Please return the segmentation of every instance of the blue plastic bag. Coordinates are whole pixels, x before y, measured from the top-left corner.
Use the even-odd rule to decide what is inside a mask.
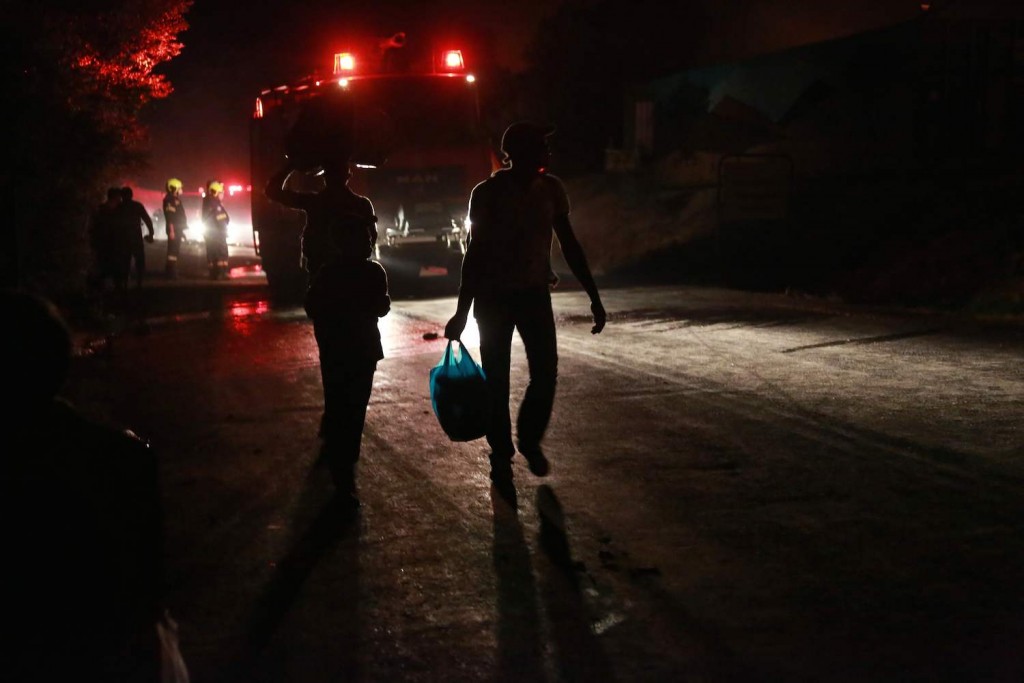
[[[472,441],[485,435],[489,416],[489,404],[485,374],[480,366],[472,358],[462,343],[458,341],[458,352],[452,347],[456,340],[450,340],[440,362],[430,370],[429,381],[431,399],[435,414],[443,430],[452,441]]]

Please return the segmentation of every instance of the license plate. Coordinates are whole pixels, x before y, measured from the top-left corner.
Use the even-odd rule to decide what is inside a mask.
[[[420,277],[429,277],[448,276],[448,269],[444,267],[434,266],[421,266],[419,273]]]

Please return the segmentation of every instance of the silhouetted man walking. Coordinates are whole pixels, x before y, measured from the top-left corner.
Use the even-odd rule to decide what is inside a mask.
[[[480,352],[491,401],[490,422],[486,436],[490,449],[491,480],[506,485],[512,478],[511,460],[516,451],[512,440],[509,407],[509,389],[512,335],[518,329],[527,353],[530,379],[517,419],[518,448],[536,476],[545,476],[550,466],[540,446],[552,413],[557,377],[557,343],[549,288],[556,282],[549,260],[553,235],[557,237],[567,264],[590,297],[594,323],[592,334],[601,333],[606,321],[606,314],[588,264],[569,219],[569,198],[561,181],[546,171],[551,157],[547,139],[555,128],[530,122],[517,122],[507,128],[501,141],[509,168],[497,171],[472,190],[468,215],[472,224],[468,249],[463,264],[457,311],[444,328],[447,339],[459,339],[467,323],[471,305],[480,331]]]
[[[376,367],[384,354],[377,320],[389,312],[390,302],[386,272],[380,264],[370,259],[373,249],[373,237],[367,227],[354,228],[341,219],[328,226],[326,261],[312,277],[304,302],[304,307],[313,324],[319,355],[325,407],[322,424],[323,452],[336,487],[337,501],[345,507],[354,508],[359,506],[356,490],[356,466],[360,456],[361,440]]]

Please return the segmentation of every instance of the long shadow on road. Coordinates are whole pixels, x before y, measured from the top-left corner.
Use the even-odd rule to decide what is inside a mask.
[[[614,669],[591,625],[596,621],[585,599],[568,539],[562,507],[553,490],[547,484],[537,488],[536,503],[540,520],[539,541],[546,562],[539,563],[540,594],[546,609],[550,625],[550,636],[558,670],[558,679],[567,681],[610,682],[616,680]]]
[[[287,553],[277,564],[272,576],[251,610],[240,651],[234,660],[226,680],[238,683],[260,680],[288,680],[289,663],[277,656],[278,649],[273,646],[274,638],[289,615],[298,604],[303,590],[315,568],[328,556],[332,556],[332,573],[339,574],[344,583],[342,599],[332,602],[346,606],[346,613],[333,613],[331,630],[342,629],[346,637],[335,638],[341,647],[330,650],[330,662],[320,662],[324,669],[331,669],[338,677],[331,680],[360,680],[360,665],[353,644],[357,642],[360,628],[358,593],[358,543],[360,524],[358,512],[351,511],[332,497],[322,505],[315,517],[293,543]],[[316,509],[316,499],[324,497],[312,484],[312,471],[306,488],[295,510]],[[343,544],[345,552],[341,558],[333,556],[333,550]]]
[[[543,653],[541,642],[541,619],[537,604],[536,589],[530,555],[518,513],[514,488],[503,492],[494,487],[492,491],[493,523],[493,561],[497,582],[497,668],[494,678],[497,683],[544,680]]]

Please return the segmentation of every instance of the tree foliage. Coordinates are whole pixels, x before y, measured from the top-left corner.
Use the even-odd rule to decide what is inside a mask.
[[[187,29],[186,15],[193,0],[83,0],[79,2],[46,1],[29,5],[4,1],[0,37],[6,54],[0,74],[0,96],[11,134],[5,143],[7,159],[0,176],[0,194],[15,211],[8,232],[2,265],[7,284],[33,287],[61,300],[82,292],[88,261],[85,234],[89,213],[103,199],[103,189],[142,167],[146,160],[147,131],[139,124],[139,115],[150,102],[169,96],[173,86],[154,69],[181,53],[179,35]]]

